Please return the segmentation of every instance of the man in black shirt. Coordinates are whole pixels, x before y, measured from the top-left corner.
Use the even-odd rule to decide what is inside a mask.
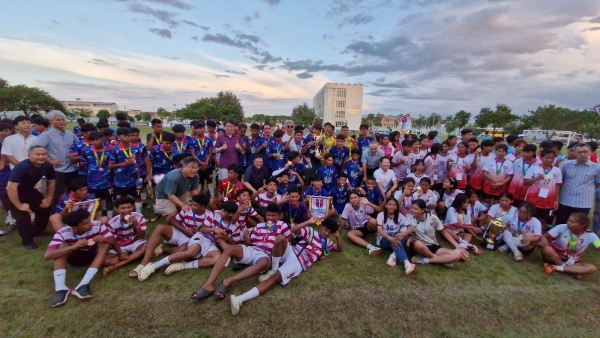
[[[32,146],[28,151],[28,159],[22,161],[15,166],[11,172],[7,187],[7,191],[10,201],[9,208],[13,217],[15,218],[19,234],[22,239],[22,245],[28,250],[32,250],[38,248],[33,241],[34,237],[42,233],[48,223],[51,212],[51,206],[55,191],[55,179],[56,175],[53,165],[47,162],[48,154],[47,150],[41,146]],[[47,196],[46,198],[37,190],[33,187],[45,176],[47,180]],[[30,212],[35,212],[35,220],[32,225]]]
[[[254,195],[258,190],[266,184],[264,182],[271,176],[268,169],[264,165],[264,161],[262,157],[257,156],[254,160],[252,165],[247,168],[244,175],[243,180],[243,186],[251,190]]]

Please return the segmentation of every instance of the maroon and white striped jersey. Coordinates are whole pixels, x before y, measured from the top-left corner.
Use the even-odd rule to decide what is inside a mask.
[[[243,232],[245,229],[238,224],[240,223],[224,222],[221,216],[221,212],[218,210],[205,218],[204,225],[208,227],[216,228],[220,228],[226,231],[231,240],[237,243],[243,242]],[[214,242],[216,242],[218,238],[217,234],[211,233]]]
[[[302,266],[303,270],[307,269],[325,252],[327,247],[327,253],[337,249],[337,245],[330,239],[321,238],[320,234],[312,228],[308,227],[304,227],[295,235],[301,239],[298,244],[291,246],[297,256]]]
[[[245,229],[247,228],[247,218],[250,217],[254,217],[258,216],[258,214],[254,208],[250,207],[241,212],[239,216],[238,221],[239,225]],[[236,202],[238,206],[239,206],[239,202]]]
[[[133,243],[139,239],[136,235],[135,229],[130,221],[128,222],[122,219],[120,215],[114,217],[108,221],[108,229],[113,235],[116,239],[119,246],[123,247],[129,245]],[[142,214],[132,212],[130,216],[134,217],[140,225],[140,229],[144,231],[146,230],[146,225],[147,221]]]
[[[292,234],[289,225],[281,221],[278,221],[271,225],[264,223],[257,224],[253,229],[249,237],[250,237],[253,246],[270,255],[272,251],[276,239],[279,234],[283,235],[288,241],[292,238]]]
[[[175,216],[175,220],[181,223],[185,228],[193,231],[197,231],[201,226],[203,226],[207,217],[213,218],[213,212],[207,209],[204,214],[200,215],[195,214],[190,207],[190,209],[187,212],[182,210]]]
[[[74,245],[77,242],[82,239],[90,240],[99,235],[100,235],[107,239],[109,238],[113,238],[112,234],[105,225],[98,221],[92,221],[92,227],[89,231],[85,233],[80,235],[76,235],[71,227],[67,226],[63,227],[55,234],[50,243],[48,247],[50,249],[58,249],[64,242],[70,245]],[[78,249],[86,251],[89,250],[93,246],[89,246]]]
[[[263,192],[257,196],[255,200],[258,202],[261,208],[266,208],[269,204],[276,203],[282,198],[282,196],[275,193],[273,197],[271,198],[268,197],[266,192]]]

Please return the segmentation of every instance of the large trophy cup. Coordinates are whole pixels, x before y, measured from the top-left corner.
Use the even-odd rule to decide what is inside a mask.
[[[485,249],[493,251],[496,247],[497,242],[500,240],[502,232],[504,231],[504,224],[502,220],[502,214],[498,218],[491,220],[488,226],[483,235],[485,243],[486,244]]]
[[[322,135],[318,135],[315,139],[314,137],[315,143],[315,154],[316,156],[320,156],[321,154],[319,148],[319,146],[321,143],[324,144],[325,137],[321,134]]]

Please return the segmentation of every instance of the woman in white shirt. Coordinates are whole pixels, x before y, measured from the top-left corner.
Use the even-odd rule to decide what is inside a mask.
[[[372,245],[365,240],[369,233],[377,232],[377,225],[376,220],[368,216],[376,210],[381,210],[378,206],[369,202],[367,198],[361,196],[358,190],[351,190],[349,194],[349,203],[346,204],[341,214],[340,230],[348,225],[350,229],[346,235],[351,242],[367,249],[370,257],[376,257],[382,252],[381,248]]]
[[[390,159],[386,157],[382,157],[380,160],[380,168],[375,171],[373,175],[374,175],[377,184],[381,192],[384,196],[386,200],[387,199],[393,196],[394,191],[398,188],[398,184],[397,179],[394,173],[390,168]]]
[[[407,276],[415,269],[415,265],[410,263],[404,247],[408,238],[407,236],[413,232],[407,220],[399,211],[398,202],[393,198],[387,199],[383,211],[377,215],[377,242],[385,251],[393,251],[386,264],[392,267],[396,266],[397,261],[404,262],[405,272]]]
[[[472,233],[476,234],[482,232],[479,228],[475,228],[472,224],[470,216],[467,209],[469,203],[467,195],[463,193],[459,193],[456,197],[447,211],[444,226],[445,227],[444,231],[449,233],[460,246],[464,248],[472,251],[477,255],[481,255],[481,250],[471,243],[470,242],[473,237]]]
[[[505,229],[503,233],[502,238],[505,244],[497,249],[504,253],[513,252],[514,259],[518,262],[523,261],[525,255],[531,254],[534,250],[536,245],[541,239],[542,231],[541,224],[535,216],[536,209],[534,205],[528,202],[523,202],[517,210],[517,214],[513,216],[504,216],[502,220],[505,225]]]

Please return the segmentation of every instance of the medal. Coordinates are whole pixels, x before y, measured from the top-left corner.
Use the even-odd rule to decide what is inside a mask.
[[[223,199],[224,202],[227,202],[228,200],[227,196],[226,198],[225,196]]]

